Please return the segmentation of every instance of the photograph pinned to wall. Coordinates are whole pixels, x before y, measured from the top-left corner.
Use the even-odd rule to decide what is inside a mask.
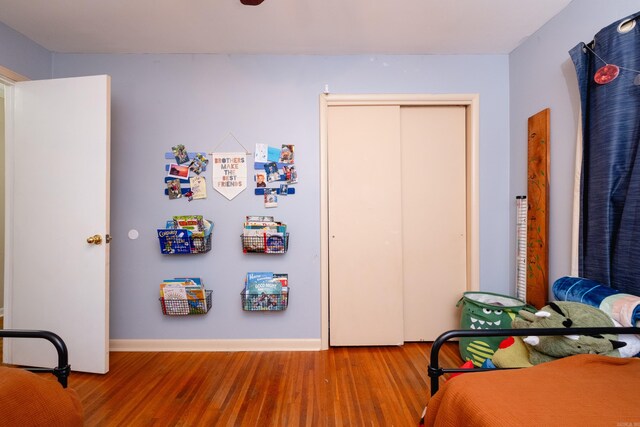
[[[294,163],[294,152],[295,146],[293,145],[289,145],[283,144],[281,150],[280,157],[279,161],[282,163],[286,163],[290,164]]]
[[[279,162],[281,153],[281,149],[276,147],[268,146],[267,149],[267,162]]]
[[[190,170],[196,174],[199,175],[205,170],[209,160],[206,157],[206,156],[200,153],[197,153],[195,157],[191,162],[189,165],[189,170]]]
[[[278,169],[278,167],[276,162],[271,161],[265,164],[264,167],[267,176],[267,180],[268,182],[272,182],[280,180],[280,175]]]
[[[180,165],[173,163],[171,165],[170,163],[168,175],[170,177],[181,179],[187,179],[189,176],[189,170],[188,166],[184,165]]]
[[[288,184],[281,184],[279,190],[279,194],[282,196],[287,196],[288,194]]]
[[[266,188],[264,191],[264,207],[267,208],[274,208],[278,206],[277,188]]]
[[[254,162],[261,163],[266,163],[268,160],[268,148],[267,144],[256,144],[255,152],[254,157]]]
[[[291,165],[292,166],[284,166],[283,169],[285,178],[288,184],[294,184],[298,182],[298,180],[297,171],[295,166]]]
[[[266,173],[264,172],[257,172],[255,175],[256,187],[258,188],[262,187],[262,188],[266,187],[266,177],[265,179]]]
[[[168,196],[170,200],[181,198],[182,196],[181,188],[180,179],[174,179],[167,182]]]
[[[191,196],[192,199],[206,199],[207,195],[206,188],[206,182],[204,176],[196,176],[191,178],[190,179],[190,187],[192,195]]]
[[[179,144],[177,145],[172,147],[172,152],[175,157],[177,163],[179,164],[183,164],[189,162],[190,158],[189,159],[188,153],[184,145],[183,144]]]

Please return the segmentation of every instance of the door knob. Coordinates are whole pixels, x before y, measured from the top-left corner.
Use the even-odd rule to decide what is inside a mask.
[[[87,239],[87,243],[91,244],[100,245],[102,242],[102,237],[99,235],[97,234],[88,238]]]

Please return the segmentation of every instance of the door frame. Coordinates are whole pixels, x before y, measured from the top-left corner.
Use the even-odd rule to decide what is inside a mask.
[[[321,222],[320,226],[321,302],[321,350],[329,349],[329,238],[328,185],[328,108],[332,106],[361,106],[384,105],[417,106],[444,106],[449,105],[464,106],[466,110],[466,180],[467,256],[467,290],[479,290],[479,94],[321,94],[319,98],[320,122],[320,168]]]
[[[0,81],[5,87],[5,161],[4,167],[5,173],[5,222],[3,225],[5,228],[5,248],[4,289],[4,313],[3,326],[6,330],[12,328],[11,320],[12,318],[10,311],[12,306],[7,303],[12,300],[13,278],[13,256],[9,246],[13,240],[13,207],[12,203],[13,197],[13,165],[12,161],[13,157],[13,109],[7,107],[13,105],[13,87],[15,83],[30,80],[30,79],[11,70],[0,65]],[[3,342],[3,355],[0,355],[4,361],[4,354],[9,354],[12,340]]]

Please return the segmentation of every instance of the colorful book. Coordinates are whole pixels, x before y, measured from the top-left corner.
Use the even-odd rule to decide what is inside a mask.
[[[285,253],[285,236],[281,233],[265,233],[265,253]]]
[[[188,230],[192,233],[193,237],[204,237],[204,224],[202,215],[183,215],[181,216],[173,216],[175,228]]]
[[[282,288],[282,283],[278,280],[274,280],[274,275],[270,272],[251,272],[247,273],[246,282],[246,293],[249,295],[256,295],[267,294],[271,295],[276,294],[281,294]]]
[[[204,232],[204,236],[206,237],[210,235],[212,233],[213,227],[213,223],[212,223],[205,219],[203,219]]]
[[[282,293],[288,292],[288,274],[284,273],[274,273],[273,275],[273,279],[280,282],[282,288]]]
[[[162,254],[186,254],[191,253],[191,232],[188,230],[176,229],[170,228],[172,229],[158,229],[157,233]]]
[[[288,281],[288,274],[284,273],[280,273],[276,274],[274,272],[274,280],[277,280],[281,282],[282,288],[281,294],[282,296],[280,304],[281,306],[286,307],[288,304],[288,294],[289,290]]]
[[[187,299],[185,287],[175,284],[163,284],[160,285],[160,295],[162,299],[166,314],[173,315],[185,315],[189,314],[189,304],[177,303],[171,301],[183,301]]]
[[[173,279],[170,280],[186,281],[184,282],[189,281],[194,282],[192,283],[199,286],[203,286],[202,279],[197,277],[177,277]]]

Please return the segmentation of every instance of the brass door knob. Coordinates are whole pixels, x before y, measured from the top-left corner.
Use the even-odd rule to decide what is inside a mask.
[[[91,244],[100,245],[102,242],[102,237],[99,235],[97,234],[88,238],[87,239],[87,243]]]

